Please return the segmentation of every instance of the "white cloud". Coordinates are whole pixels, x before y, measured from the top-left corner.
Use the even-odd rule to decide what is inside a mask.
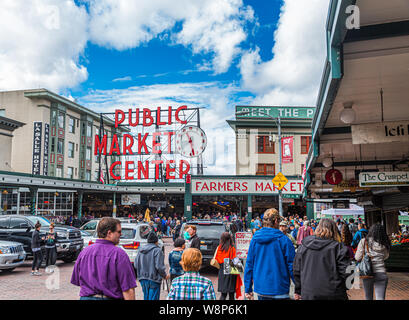
[[[112,82],[123,82],[132,81],[132,77],[130,76],[125,76],[127,77],[117,78],[112,80]]]
[[[252,20],[254,13],[251,7],[245,7],[242,0],[204,0],[200,1],[182,0],[88,0],[89,4],[91,40],[101,46],[122,50],[133,48],[148,42],[155,37],[163,37],[162,32],[173,32],[170,37],[173,43],[180,44],[191,48],[194,54],[212,54],[212,68],[216,74],[226,72],[234,59],[240,52],[239,46],[246,38],[244,27],[245,23]],[[175,32],[174,28],[177,23],[181,23],[181,30]]]
[[[4,90],[45,87],[55,92],[68,87],[73,87],[86,80],[88,76],[86,68],[79,63],[79,58],[83,51],[87,42],[87,14],[84,8],[77,7],[72,0],[63,1],[55,0],[36,0],[32,1],[18,0],[1,0],[0,5],[0,89]]]
[[[275,44],[273,50],[274,57],[269,61],[263,62],[260,57],[259,48],[246,53],[241,58],[240,66],[243,88],[259,94],[253,104],[277,105],[282,104],[315,105],[319,85],[326,55],[326,47],[325,26],[329,0],[313,0],[309,1],[285,0],[280,17],[278,28],[275,33]]]

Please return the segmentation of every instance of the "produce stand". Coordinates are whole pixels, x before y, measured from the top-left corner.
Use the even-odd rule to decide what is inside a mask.
[[[389,258],[385,260],[385,264],[387,271],[402,270],[409,271],[409,238],[406,236],[397,236],[392,238],[392,244],[390,253]]]

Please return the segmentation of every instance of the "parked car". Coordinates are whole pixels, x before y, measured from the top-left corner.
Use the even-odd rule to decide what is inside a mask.
[[[24,250],[27,254],[27,256],[32,256],[31,245],[32,235],[35,229],[35,225],[38,220],[41,224],[40,235],[45,235],[49,229],[50,221],[42,216],[36,216],[32,215],[28,216],[18,215],[7,215],[3,216],[0,216],[0,240],[19,242],[23,245]],[[68,226],[55,224],[56,239],[57,259],[61,259],[65,262],[72,262],[76,259],[83,247],[83,240],[79,229]]]
[[[26,252],[25,252],[22,244],[17,242],[4,241],[0,241],[0,269],[4,272],[10,272],[24,263],[26,256]]]
[[[197,229],[197,234],[200,240],[200,250],[202,254],[202,268],[210,265],[210,262],[213,257],[216,250],[219,244],[221,236],[223,232],[227,232],[226,224],[221,221],[213,220],[193,220],[187,222],[183,224],[181,230],[185,230],[184,229],[185,224],[190,225],[195,225]]]
[[[121,223],[122,231],[118,247],[122,248],[128,255],[131,262],[133,264],[140,247],[147,244],[147,240],[148,234],[152,231],[152,227],[147,223]],[[93,245],[98,238],[96,234],[89,241],[88,245]],[[158,244],[164,254],[164,246],[163,241],[159,239]]]

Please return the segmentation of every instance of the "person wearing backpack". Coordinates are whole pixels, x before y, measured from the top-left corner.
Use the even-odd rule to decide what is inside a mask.
[[[376,222],[370,229],[366,238],[360,240],[355,256],[356,261],[361,261],[366,254],[369,255],[371,262],[373,274],[373,278],[366,278],[362,279],[366,300],[373,300],[373,294],[375,290],[376,300],[385,300],[386,290],[388,282],[388,278],[384,262],[389,256],[391,245],[390,239],[386,233],[384,226]]]
[[[365,224],[361,223],[359,224],[358,225],[358,230],[355,234],[352,241],[351,245],[353,249],[356,249],[360,241],[366,237],[368,233],[368,231],[366,228]]]

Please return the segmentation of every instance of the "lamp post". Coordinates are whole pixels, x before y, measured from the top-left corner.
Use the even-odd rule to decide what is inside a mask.
[[[270,115],[266,113],[261,110],[258,110],[258,113],[267,117],[273,120],[277,126],[278,130],[279,144],[279,172],[282,172],[282,149],[281,151],[282,146],[281,139],[282,139],[281,134],[281,118],[279,117],[273,117]],[[282,199],[282,192],[283,191],[279,190],[279,212],[280,216],[283,216]],[[236,116],[240,116],[245,115],[250,113],[250,111],[240,111],[235,113]]]

